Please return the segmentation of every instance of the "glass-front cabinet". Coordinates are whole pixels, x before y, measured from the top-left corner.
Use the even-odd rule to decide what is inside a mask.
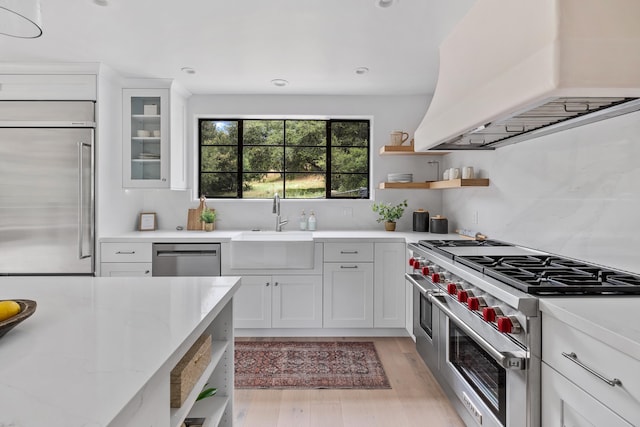
[[[139,188],[169,188],[169,143],[170,139],[169,112],[169,89],[123,89],[123,125],[124,135],[123,156],[124,160],[123,169],[123,186]]]

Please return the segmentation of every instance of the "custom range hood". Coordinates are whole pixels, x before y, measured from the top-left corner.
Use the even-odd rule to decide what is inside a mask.
[[[441,45],[439,79],[431,104],[421,124],[415,132],[415,150],[476,150],[491,149],[635,111],[640,110],[640,0],[479,0]]]

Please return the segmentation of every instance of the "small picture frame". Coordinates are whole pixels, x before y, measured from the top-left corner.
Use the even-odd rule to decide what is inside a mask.
[[[139,231],[153,231],[157,229],[156,213],[140,213],[139,218]]]

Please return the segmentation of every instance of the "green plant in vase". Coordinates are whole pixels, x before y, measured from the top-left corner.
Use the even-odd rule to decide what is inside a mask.
[[[404,213],[405,208],[408,206],[406,198],[404,201],[398,204],[394,205],[390,203],[373,203],[372,208],[373,212],[376,212],[379,216],[376,222],[383,222],[384,220],[385,226],[386,231],[394,231],[396,227],[396,221],[400,219]]]
[[[200,216],[200,220],[204,223],[203,224],[205,231],[213,231],[214,229],[214,224],[217,216],[216,211],[208,208],[205,208],[202,212]]]

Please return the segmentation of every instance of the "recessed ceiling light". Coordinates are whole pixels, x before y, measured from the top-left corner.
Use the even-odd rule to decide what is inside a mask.
[[[182,66],[181,71],[187,74],[194,74],[197,72],[191,67],[183,67]]]
[[[355,73],[359,75],[363,75],[369,72],[369,69],[366,67],[359,67],[355,69]]]
[[[283,79],[274,79],[270,81],[274,86],[281,87],[287,86],[289,83],[287,80]]]
[[[108,0],[93,0],[96,5],[103,6],[108,6]]]
[[[400,0],[376,0],[376,3],[378,7],[384,8],[388,8],[397,3]]]

